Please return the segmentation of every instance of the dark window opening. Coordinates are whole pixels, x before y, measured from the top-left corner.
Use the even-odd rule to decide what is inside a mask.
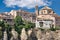
[[[43,27],[43,22],[39,22],[40,27]]]

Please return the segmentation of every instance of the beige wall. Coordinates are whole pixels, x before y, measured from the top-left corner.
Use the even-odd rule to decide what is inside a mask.
[[[55,20],[56,23],[56,26],[60,26],[60,18],[56,18],[56,22]]]

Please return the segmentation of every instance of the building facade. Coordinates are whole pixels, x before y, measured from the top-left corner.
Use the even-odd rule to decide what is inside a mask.
[[[57,15],[52,9],[47,6],[46,6],[43,8],[39,10],[38,9],[38,5],[34,8],[36,9],[35,13],[31,13],[23,10],[11,10],[11,12],[7,12],[3,13],[0,14],[0,20],[4,20],[4,22],[6,22],[11,25],[14,25],[14,20],[16,17],[17,16],[21,16],[23,20],[29,21],[33,23],[36,23],[36,27],[41,28],[47,28],[54,27],[55,29],[56,26],[60,26],[60,16]]]
[[[14,20],[16,17],[17,16],[21,16],[23,20],[28,21],[34,23],[35,23],[36,19],[34,18],[36,18],[34,13],[32,13],[22,10],[12,10],[9,12],[5,12],[0,14],[0,21],[2,21],[2,20],[12,26],[14,26]]]
[[[54,27],[55,29],[56,26],[60,26],[60,16],[57,15],[52,9],[47,6],[46,6],[38,11],[40,12],[35,14],[39,14],[36,16],[36,27],[41,28],[49,28]]]

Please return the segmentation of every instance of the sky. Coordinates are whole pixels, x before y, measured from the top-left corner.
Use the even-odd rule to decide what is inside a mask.
[[[56,14],[60,15],[60,0],[36,0],[38,1],[34,0],[0,0],[0,13],[6,12],[10,12],[12,10],[17,10],[21,9],[29,12],[35,12],[35,5],[38,4],[39,9],[43,8],[45,6],[49,6],[51,9],[52,7],[52,9]]]

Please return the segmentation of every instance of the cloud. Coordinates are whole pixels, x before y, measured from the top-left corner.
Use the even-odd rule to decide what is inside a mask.
[[[47,0],[37,0],[37,1],[36,3],[36,0],[5,0],[3,1],[7,8],[8,7],[15,7],[16,6],[21,7],[34,8],[36,4],[38,4],[39,8],[40,6],[44,6],[47,5],[48,6],[52,3]]]

